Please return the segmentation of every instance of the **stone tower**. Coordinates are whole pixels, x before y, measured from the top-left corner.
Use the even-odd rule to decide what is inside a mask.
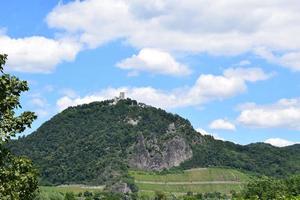
[[[121,100],[125,99],[125,92],[120,92],[119,99]]]

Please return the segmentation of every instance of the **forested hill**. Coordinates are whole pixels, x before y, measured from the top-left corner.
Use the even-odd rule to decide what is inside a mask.
[[[203,136],[194,130],[189,121],[178,116],[153,107],[138,103],[134,100],[126,99],[115,104],[112,99],[69,108],[58,114],[44,124],[36,131],[26,137],[21,138],[9,144],[10,148],[19,155],[25,155],[31,158],[40,170],[42,183],[61,184],[75,183],[94,184],[112,183],[118,181],[129,181],[128,169],[161,170],[176,167],[180,169],[199,167],[218,166],[236,168],[260,174],[275,176],[285,176],[300,173],[300,144],[284,148],[277,148],[266,144],[260,143],[243,146],[217,140],[210,136]]]

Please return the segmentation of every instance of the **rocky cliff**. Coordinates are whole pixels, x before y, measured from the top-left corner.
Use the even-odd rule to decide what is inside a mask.
[[[129,159],[129,163],[131,167],[140,169],[149,170],[157,170],[168,169],[175,166],[179,166],[183,162],[191,158],[192,156],[192,150],[191,148],[185,139],[179,136],[175,136],[167,140],[160,144],[156,138],[154,137],[150,139],[145,139],[142,134],[138,138],[136,143],[134,144],[132,153]]]

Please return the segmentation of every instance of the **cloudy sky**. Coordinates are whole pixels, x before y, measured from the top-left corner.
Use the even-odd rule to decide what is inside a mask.
[[[8,54],[6,71],[29,81],[31,90],[22,97],[23,108],[37,112],[39,118],[34,124],[34,129],[57,113],[69,106],[112,98],[122,91],[129,97],[180,115],[190,120],[196,130],[206,134],[212,134],[217,138],[243,144],[254,142],[267,142],[280,147],[300,142],[300,0],[254,0],[248,1],[226,0],[92,0],[78,1],[56,0],[30,0],[26,1],[10,0],[1,3],[0,22],[0,53]],[[32,130],[27,130],[25,134],[29,134]]]

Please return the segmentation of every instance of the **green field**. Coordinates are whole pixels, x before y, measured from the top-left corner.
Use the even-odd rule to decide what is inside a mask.
[[[134,177],[135,181],[139,188],[141,194],[146,194],[152,196],[155,191],[160,191],[168,193],[177,195],[186,194],[187,192],[202,193],[219,192],[225,194],[229,194],[231,190],[240,191],[244,183],[245,183],[249,180],[249,176],[237,170],[230,169],[212,168],[198,168],[200,169],[195,169],[176,172],[171,173],[162,175],[156,172],[134,171],[130,171],[130,175]],[[87,191],[95,193],[103,191],[103,186],[91,187],[93,186],[71,185],[67,185],[65,186],[58,186],[54,187],[48,186],[41,186],[39,190],[43,193],[52,194],[64,194],[68,192],[72,192],[76,194],[83,193]]]
[[[40,186],[39,188],[41,192],[54,193],[63,193],[72,192],[76,194],[81,193],[79,192],[84,193],[85,191],[94,192],[101,192],[103,190],[104,186],[92,187],[76,185],[68,185],[64,186]]]
[[[65,198],[65,194],[70,192],[73,193],[76,197],[80,194],[78,193],[84,194],[86,191],[91,192],[94,194],[98,193],[102,191],[103,191],[103,186],[93,187],[86,186],[80,185],[67,185],[63,186],[40,186],[38,196],[34,199],[39,200],[64,200]],[[81,198],[75,198],[78,199],[83,199]]]
[[[225,194],[229,194],[231,190],[240,191],[242,187],[242,185],[248,181],[249,177],[245,174],[236,170],[231,169],[211,168],[201,168],[163,175],[158,174],[154,172],[132,171],[130,173],[135,179],[135,181],[139,188],[141,192],[147,192],[160,191],[174,193],[186,193],[190,191],[199,193],[216,192],[220,192]]]
[[[184,185],[186,184],[179,185],[171,185],[165,184],[167,185],[147,184],[138,184],[139,188],[143,191],[158,191],[180,193],[186,193],[190,191],[190,192],[201,193],[220,192],[226,194],[230,193],[231,190],[240,191],[242,185],[238,184],[214,184],[196,185],[198,184],[192,185]]]

